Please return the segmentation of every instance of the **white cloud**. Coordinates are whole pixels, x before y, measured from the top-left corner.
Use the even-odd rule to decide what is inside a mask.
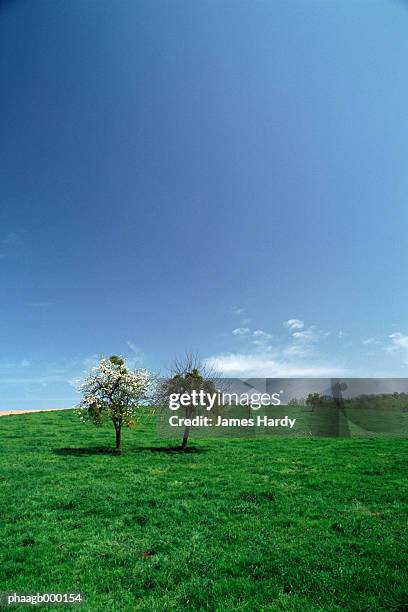
[[[287,327],[290,331],[298,329],[303,329],[304,325],[304,321],[297,319],[289,319],[283,323],[285,327]]]
[[[346,369],[335,366],[309,363],[298,363],[260,352],[261,353],[224,353],[210,357],[204,360],[206,365],[211,367],[225,376],[252,377],[320,377],[343,376],[348,373]]]
[[[385,347],[385,351],[390,354],[394,354],[401,356],[402,360],[400,367],[404,367],[408,366],[408,335],[403,334],[399,332],[397,332],[389,335],[390,343],[389,345]]]
[[[233,330],[232,333],[234,335],[240,337],[248,335],[250,331],[250,329],[246,327],[241,327]]]
[[[271,334],[259,329],[253,332],[252,337],[252,343],[259,349],[267,350],[268,351],[272,349],[271,341],[273,336]]]
[[[390,341],[391,339],[391,344],[388,348],[389,351],[402,350],[407,351],[408,349],[408,336],[400,333],[394,333],[390,335],[389,334]]]
[[[292,343],[284,349],[284,355],[291,358],[296,357],[306,357],[310,352],[310,346],[298,343]]]
[[[321,338],[327,336],[327,334],[317,329],[317,328],[313,326],[308,329],[304,329],[301,331],[294,331],[292,334],[292,341],[284,350],[284,355],[292,357],[304,357],[309,356],[315,353],[315,346]]]
[[[230,351],[221,352],[203,360],[206,365],[225,376],[252,377],[319,377],[342,376],[350,372],[345,367],[329,363],[325,363],[325,359],[317,352],[318,342],[329,335],[313,325],[305,329],[304,321],[297,319],[290,319],[284,323],[290,333],[289,337],[283,342],[275,339],[272,334],[261,329],[255,329],[252,333],[249,327],[239,327],[233,330],[233,335],[240,338],[244,348],[236,352]]]
[[[29,361],[30,360],[24,359],[20,362],[20,366],[23,367],[29,367],[33,364]]]
[[[318,334],[312,329],[307,329],[309,330],[305,330],[298,332],[294,332],[292,335],[293,339],[298,342],[307,343],[316,342],[318,338]]]
[[[256,330],[253,332],[253,336],[256,338],[264,338],[271,339],[272,337],[272,335],[262,330]]]

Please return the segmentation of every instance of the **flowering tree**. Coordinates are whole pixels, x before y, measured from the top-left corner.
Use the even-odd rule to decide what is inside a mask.
[[[147,370],[141,369],[132,371],[127,368],[122,357],[112,356],[108,359],[102,358],[99,363],[91,372],[87,378],[79,385],[78,390],[82,395],[82,399],[77,408],[77,414],[82,422],[90,421],[97,425],[103,425],[105,421],[110,419],[113,423],[116,434],[116,449],[121,449],[121,433],[123,424],[129,427],[134,426],[136,411],[142,401],[146,399],[153,379]]]

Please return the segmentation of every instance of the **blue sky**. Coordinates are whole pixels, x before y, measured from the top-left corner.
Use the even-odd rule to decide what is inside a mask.
[[[311,376],[406,376],[408,372],[408,288],[407,283],[408,161],[408,6],[401,1],[282,1],[132,1],[10,0],[0,4],[1,135],[0,182],[0,268],[2,299],[0,305],[0,408],[64,406],[76,401],[72,383],[102,354],[120,353],[155,371],[163,371],[176,356],[193,349],[228,375]]]

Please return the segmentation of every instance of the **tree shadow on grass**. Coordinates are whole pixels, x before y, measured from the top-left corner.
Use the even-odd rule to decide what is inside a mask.
[[[120,455],[122,451],[117,451],[116,449],[109,447],[87,447],[75,448],[71,447],[57,448],[53,449],[54,453],[60,456],[79,456],[102,455]]]
[[[161,446],[153,447],[145,446],[147,447],[137,447],[136,451],[137,450],[142,451],[148,451],[152,452],[174,454],[174,453],[185,454],[198,454],[208,452],[208,449],[204,447],[188,447],[185,449],[183,449],[179,446],[173,446],[165,447]]]
[[[97,446],[99,447],[83,447],[77,448],[71,447],[57,448],[53,449],[53,453],[60,456],[75,456],[110,455],[121,455],[123,451],[119,451],[111,447]],[[169,454],[198,454],[207,452],[209,449],[202,447],[188,447],[184,450],[179,446],[165,447],[142,446],[136,447],[124,448],[125,453],[129,454],[133,452],[144,452],[146,451]]]

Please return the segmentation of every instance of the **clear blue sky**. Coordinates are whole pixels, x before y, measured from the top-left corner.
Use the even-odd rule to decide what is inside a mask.
[[[178,355],[191,348],[229,374],[290,375],[408,375],[408,285],[406,281],[408,204],[408,5],[391,0],[355,1],[159,1],[10,0],[0,3],[1,128],[0,235],[1,314],[0,408],[70,405],[76,397],[71,383],[101,354],[120,353],[153,370],[162,370]]]

